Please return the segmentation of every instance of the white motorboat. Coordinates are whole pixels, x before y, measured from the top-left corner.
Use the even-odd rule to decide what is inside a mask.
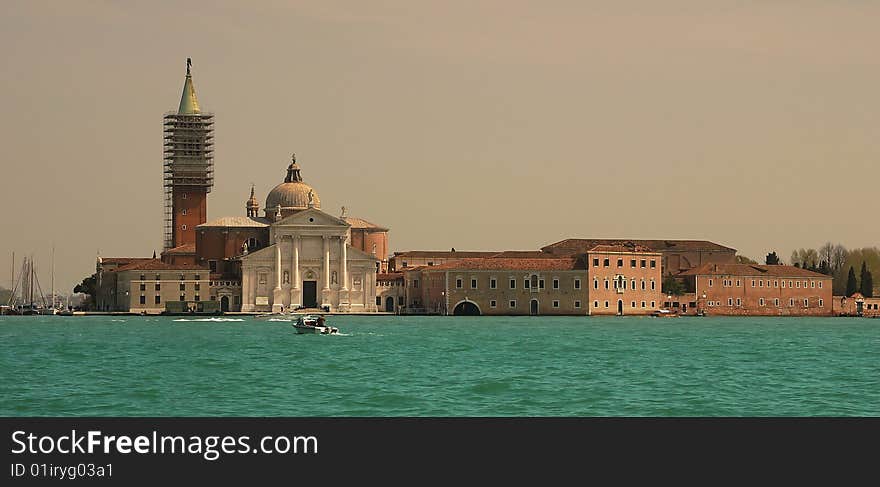
[[[292,325],[296,330],[298,334],[318,334],[327,335],[338,334],[339,332],[338,328],[324,324],[325,322],[322,317],[311,315],[302,316]]]

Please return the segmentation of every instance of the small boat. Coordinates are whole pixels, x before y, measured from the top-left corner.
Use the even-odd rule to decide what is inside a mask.
[[[296,330],[298,334],[316,334],[329,335],[338,334],[339,332],[338,328],[327,325],[319,325],[319,317],[311,315],[302,316],[292,325]]]
[[[656,317],[678,317],[679,315],[677,311],[666,309],[661,308],[651,313],[651,316]]]

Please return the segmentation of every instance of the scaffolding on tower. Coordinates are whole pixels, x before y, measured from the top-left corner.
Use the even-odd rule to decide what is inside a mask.
[[[168,250],[174,246],[173,236],[174,232],[173,197],[175,189],[191,188],[195,190],[203,189],[207,194],[211,191],[213,184],[213,151],[214,117],[212,113],[187,113],[169,112],[164,115],[164,165],[163,176],[164,198],[164,249]]]

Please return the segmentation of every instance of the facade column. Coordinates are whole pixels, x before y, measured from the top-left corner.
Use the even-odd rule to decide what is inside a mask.
[[[323,267],[324,273],[323,286],[323,290],[330,290],[330,258],[329,237],[325,235],[323,238]]]
[[[241,294],[241,311],[246,312],[253,311],[252,300],[253,302],[252,296],[250,290],[250,278],[249,271],[242,269]]]
[[[293,281],[290,293],[290,298],[291,307],[294,309],[302,305],[301,292],[301,281],[299,265],[299,250],[301,239],[299,235],[295,235],[291,237],[292,249],[292,277]]]
[[[347,236],[340,236],[340,267],[341,289],[344,291],[348,290],[348,277],[347,254]]]
[[[282,281],[281,252],[281,238],[276,233],[275,246],[275,261],[276,285],[273,291],[273,299],[272,312],[275,313],[281,312],[283,308],[283,301],[281,285]]]

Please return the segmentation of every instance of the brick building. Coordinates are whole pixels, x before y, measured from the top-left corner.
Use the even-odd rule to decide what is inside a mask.
[[[780,265],[734,264],[705,264],[696,268],[685,271],[677,275],[684,279],[692,296],[685,299],[691,301],[690,312],[702,312],[708,315],[753,316],[832,316],[832,277],[792,266]]]
[[[707,263],[730,264],[736,264],[736,249],[720,245],[713,242],[697,240],[646,240],[624,239],[584,239],[572,238],[553,243],[541,248],[542,251],[559,256],[578,254],[584,253],[597,246],[602,245],[645,248],[661,254],[661,267],[663,275],[675,274]]]
[[[160,313],[165,310],[169,302],[179,303],[181,310],[209,311],[220,310],[220,303],[212,299],[208,269],[190,264],[168,264],[157,259],[125,259],[117,258],[105,259],[98,258],[96,273],[96,305],[99,311],[116,312]]]
[[[836,316],[857,316],[877,318],[880,317],[880,297],[865,297],[858,292],[848,297],[844,296],[833,296],[833,314]]]
[[[589,291],[589,315],[643,315],[652,313],[660,307],[661,299],[661,254],[642,246],[629,247],[609,245],[597,245],[587,252]]]

